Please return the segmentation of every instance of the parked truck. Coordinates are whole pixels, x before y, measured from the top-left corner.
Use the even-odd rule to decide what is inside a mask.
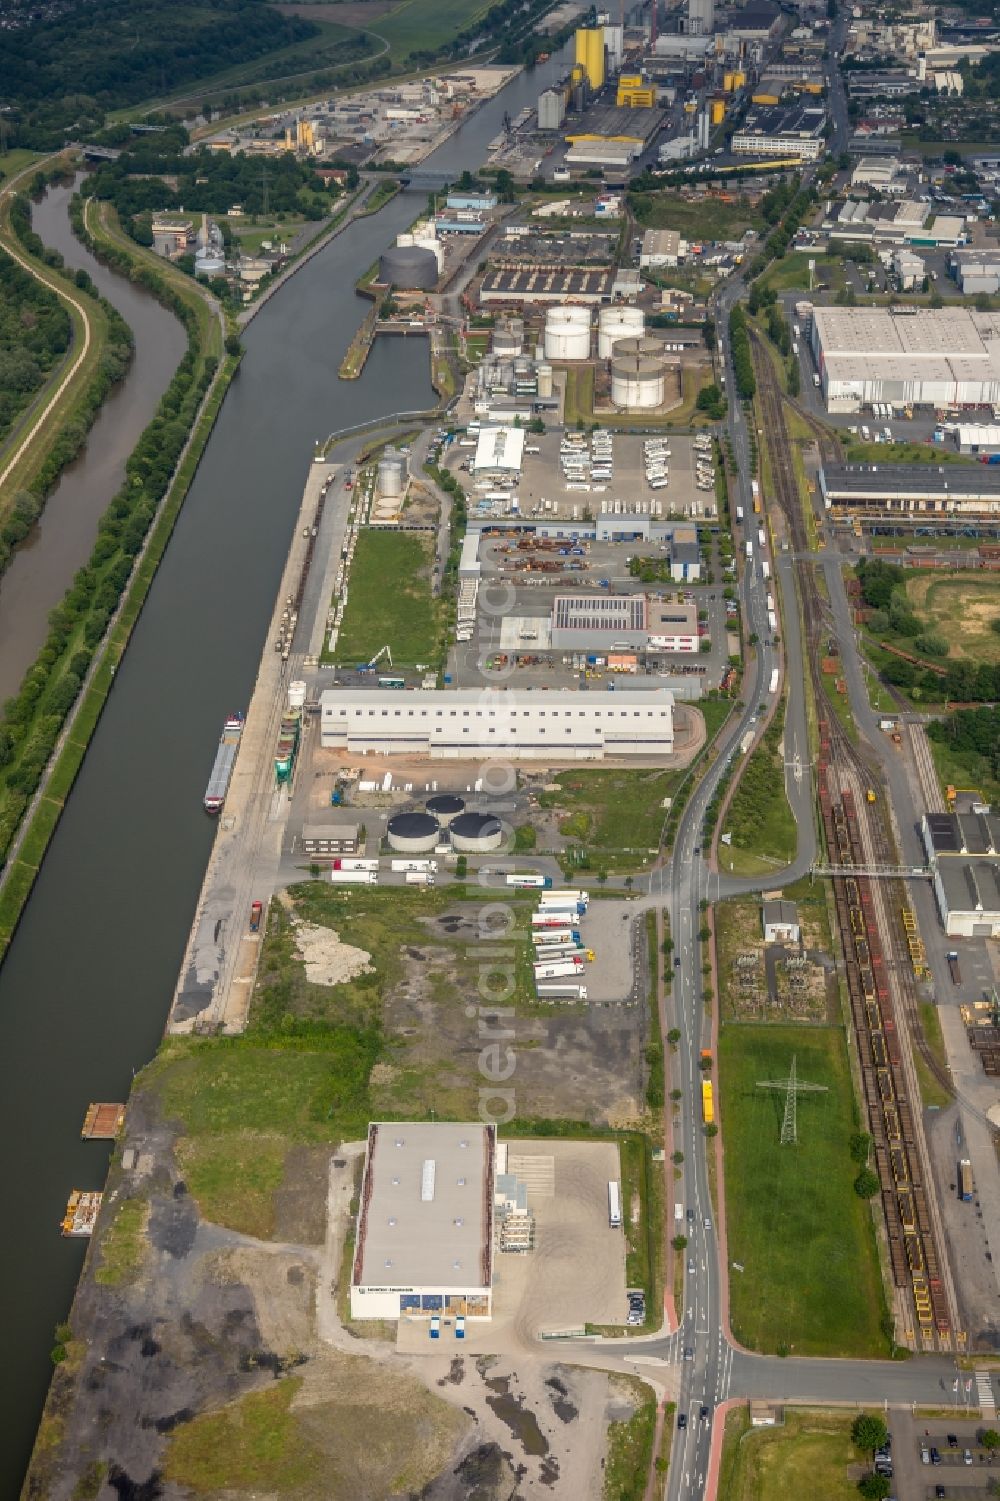
[[[261,901],[255,901],[251,903],[249,928],[251,933],[255,933],[259,931],[262,917],[262,905]]]
[[[957,951],[950,951],[947,955],[947,961],[952,981],[955,985],[961,984],[961,975],[959,963],[959,957]]]
[[[580,984],[539,983],[536,987],[537,997],[542,1001],[573,1000],[587,1000],[587,986]]]
[[[378,881],[378,871],[354,870],[344,870],[332,869],[331,874],[331,882],[335,884],[376,885]]]
[[[974,1187],[971,1163],[967,1158],[959,1161],[959,1190],[960,1198],[966,1202],[972,1202],[974,1195]]]
[[[581,973],[583,969],[583,961],[567,960],[562,960],[534,966],[534,977],[536,982],[563,978]]]
[[[435,877],[432,872],[413,870],[408,870],[405,874],[405,882],[407,885],[427,887],[435,884]]]
[[[526,873],[509,873],[506,877],[506,884],[510,887],[520,889],[538,888],[547,889],[552,888],[552,877]]]
[[[378,872],[379,864],[378,859],[368,859],[353,857],[336,857],[332,863],[332,870],[348,872],[353,871]]]
[[[437,860],[417,859],[392,859],[391,864],[391,869],[394,873],[417,872],[436,873],[438,868]]]

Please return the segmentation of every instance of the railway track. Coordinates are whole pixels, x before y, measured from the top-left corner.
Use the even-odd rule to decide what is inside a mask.
[[[920,1097],[908,1041],[941,1087],[952,1093],[951,1077],[930,1049],[920,1023],[915,971],[923,958],[903,883],[838,876],[833,884],[870,1132],[873,1139],[898,1314],[907,1340],[917,1347],[954,1349],[958,1335],[952,1282],[939,1250],[943,1243],[923,1136]],[[817,782],[829,857],[840,864],[899,863],[875,757],[856,745],[829,706],[820,666],[833,622],[808,554],[810,545],[785,421],[784,400],[770,356],[753,334],[758,394],[776,502],[783,512],[794,557],[804,625],[804,649],[819,719],[820,753]],[[824,426],[802,412],[825,454],[834,447]]]

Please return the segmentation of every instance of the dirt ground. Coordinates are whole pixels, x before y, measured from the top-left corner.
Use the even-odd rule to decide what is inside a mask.
[[[483,951],[483,971],[489,973],[493,953],[518,945],[482,944],[476,908],[466,905],[425,919],[429,943],[408,951],[405,979],[385,994],[383,1012],[385,1031],[396,1043],[392,1061],[375,1066],[373,1096],[380,1110],[392,1108],[402,1087],[411,1106],[422,1103],[444,1115],[478,1114],[479,1073],[477,1059],[491,1028],[487,1009],[488,991],[477,993],[477,969],[459,971],[452,949],[433,944],[435,931],[452,942],[467,935],[471,957]],[[644,1006],[623,1006],[593,1009],[545,1006],[532,1013],[520,1009],[504,1023],[515,1034],[506,1041],[516,1057],[516,1069],[508,1087],[514,1090],[516,1114],[528,1117],[573,1118],[622,1126],[638,1123],[643,1113],[643,1052],[646,1038]],[[508,964],[516,961],[500,952],[494,962]]]

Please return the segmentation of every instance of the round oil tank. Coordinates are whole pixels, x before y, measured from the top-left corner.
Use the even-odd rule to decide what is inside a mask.
[[[379,282],[404,289],[431,290],[435,287],[438,279],[438,261],[431,249],[415,246],[393,246],[382,254],[380,262]]]
[[[522,319],[510,318],[495,326],[492,337],[492,349],[495,354],[508,358],[520,356],[523,350],[524,324]]]
[[[639,410],[656,408],[663,404],[665,393],[665,368],[662,359],[636,355],[619,356],[617,352],[611,363],[611,400],[615,406],[628,410]]]
[[[224,258],[209,251],[195,256],[195,276],[215,276],[223,274],[225,270],[225,263]]]
[[[603,359],[611,358],[616,341],[642,335],[645,327],[643,310],[637,307],[627,306],[602,307],[598,316],[598,356]]]
[[[551,397],[553,393],[553,373],[551,365],[547,363],[541,363],[536,366],[537,382],[537,393],[539,397]]]
[[[425,853],[434,849],[439,842],[440,828],[437,819],[425,812],[411,811],[397,814],[388,819],[387,836],[391,850],[408,853]]]
[[[614,360],[620,357],[662,358],[664,351],[664,345],[662,341],[651,336],[632,336],[617,340],[614,345],[611,356]]]
[[[591,315],[589,309],[577,307],[553,307],[546,312],[544,339],[544,352],[546,360],[583,360],[589,358],[591,338]]]
[[[503,829],[499,820],[493,815],[475,812],[464,812],[449,825],[452,845],[457,852],[484,853],[498,849],[503,841]]]
[[[449,827],[455,819],[465,812],[466,805],[464,799],[454,794],[439,794],[428,799],[426,806],[427,812],[435,818],[442,827]]]

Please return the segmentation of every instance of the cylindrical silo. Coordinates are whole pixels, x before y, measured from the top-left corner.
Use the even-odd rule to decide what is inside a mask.
[[[428,799],[426,804],[427,812],[435,818],[442,827],[449,827],[455,819],[465,812],[466,805],[464,799],[454,794],[438,794]]]
[[[377,482],[378,494],[387,497],[397,497],[402,495],[405,486],[406,464],[406,457],[393,447],[387,447],[378,464]]]
[[[620,356],[616,353],[611,363],[611,400],[615,406],[628,410],[652,409],[662,405],[665,393],[665,368],[662,359],[639,355],[628,355]]]
[[[439,842],[440,828],[437,820],[428,813],[413,811],[396,814],[388,820],[387,835],[390,848],[402,853],[425,853],[434,849]]]
[[[589,358],[591,337],[591,316],[589,308],[577,307],[552,307],[546,313],[544,340],[544,352],[547,360],[582,360]]]
[[[485,853],[498,849],[503,841],[503,827],[499,820],[493,815],[476,812],[464,812],[452,822],[449,829],[453,849],[459,852],[476,853]]]
[[[608,306],[600,309],[598,316],[598,356],[603,359],[611,358],[615,341],[643,335],[644,330],[644,313],[642,309],[634,306]]]
[[[664,345],[662,341],[649,335],[639,336],[634,335],[616,341],[611,353],[614,360],[621,357],[662,358],[664,351]]]
[[[384,284],[406,289],[431,290],[436,286],[438,278],[438,262],[432,250],[416,246],[393,246],[384,252],[380,259],[379,281]]]
[[[553,373],[551,365],[547,363],[541,363],[536,366],[537,382],[537,393],[539,397],[551,397],[553,393]]]

